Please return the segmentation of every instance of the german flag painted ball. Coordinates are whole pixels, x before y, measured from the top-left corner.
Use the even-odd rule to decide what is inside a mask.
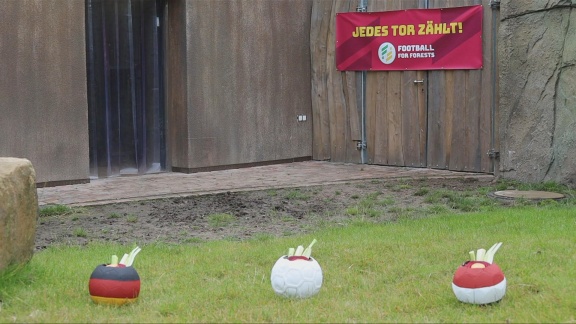
[[[140,278],[136,270],[131,266],[124,266],[110,267],[103,264],[98,266],[92,273],[89,282],[89,290],[91,298],[96,304],[122,305],[136,301],[139,295],[140,289]]]

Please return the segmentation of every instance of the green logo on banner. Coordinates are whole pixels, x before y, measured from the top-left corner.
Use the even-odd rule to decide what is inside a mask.
[[[389,64],[393,63],[396,57],[396,50],[393,44],[387,42],[382,44],[381,44],[378,51],[378,55],[381,62],[385,64]]]

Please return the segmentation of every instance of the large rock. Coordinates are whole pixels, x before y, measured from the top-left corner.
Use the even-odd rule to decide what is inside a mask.
[[[1,270],[12,264],[20,264],[29,261],[32,257],[34,249],[35,236],[38,216],[38,204],[35,177],[35,171],[30,161],[25,159],[9,158],[0,158],[0,270]]]
[[[576,10],[576,0],[516,0],[514,1],[502,1],[499,44],[500,94],[499,136],[500,140],[500,176],[528,182],[552,181],[576,186],[576,81]]]

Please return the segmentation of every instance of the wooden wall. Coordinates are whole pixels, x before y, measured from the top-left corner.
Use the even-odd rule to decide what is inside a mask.
[[[335,19],[336,13],[354,11],[356,7],[354,1],[329,1],[315,0],[313,4],[311,17],[310,48],[312,59],[312,101],[313,123],[313,159],[318,160],[328,160],[340,162],[359,162],[359,157],[354,140],[360,140],[360,112],[357,102],[357,74],[353,72],[338,72],[335,67]]]
[[[164,19],[167,25],[164,37],[166,53],[165,57],[166,85],[166,112],[167,126],[166,142],[167,151],[166,162],[168,166],[179,166],[184,167],[188,165],[188,132],[188,118],[189,112],[188,105],[187,82],[188,78],[187,71],[187,49],[186,10],[186,0],[170,0],[168,4]]]
[[[18,0],[20,1],[0,1],[0,156],[26,158],[30,160],[35,168],[38,185],[89,182],[89,151],[86,74],[85,27],[84,21],[85,9],[85,1]]]
[[[341,0],[258,0],[210,1],[168,0],[166,43],[166,97],[168,163],[177,170],[190,171],[216,167],[311,158],[319,160],[360,163],[360,155],[355,142],[361,136],[360,93],[358,72],[337,72],[334,60],[334,30],[336,13],[355,11],[359,1]],[[3,36],[0,48],[0,66],[3,72],[0,81],[0,125],[3,135],[0,145],[0,155],[29,158],[36,167],[38,181],[80,182],[89,180],[86,80],[86,57],[83,1],[20,0],[2,2],[0,13]],[[484,4],[484,69],[477,71],[368,72],[366,89],[368,164],[413,166],[484,172],[493,172],[493,163],[486,153],[489,149],[498,147],[497,136],[493,135],[490,103],[499,95],[492,90],[492,11],[487,0],[368,0],[368,11],[375,11],[430,7],[445,7]],[[416,79],[426,79],[426,86],[413,86]],[[297,122],[297,115],[307,115],[307,122]]]
[[[366,72],[366,135],[368,163],[373,164],[432,168],[489,173],[494,172],[493,160],[486,153],[497,145],[493,140],[492,125],[492,100],[498,93],[493,93],[492,56],[492,11],[487,0],[368,0],[368,11],[385,11],[418,8],[434,8],[464,6],[480,4],[484,6],[483,33],[484,37],[483,50],[484,65],[483,70],[414,71]],[[358,72],[340,72],[336,70],[334,58],[335,45],[334,34],[336,12],[356,11],[356,1],[314,1],[311,20],[312,89],[314,123],[313,144],[313,159],[360,163],[360,153],[356,148],[356,140],[360,139],[361,104],[359,98]],[[422,79],[424,83],[413,83]]]
[[[296,159],[312,159],[312,141],[310,78],[311,60],[309,46],[311,1],[274,0],[198,1],[168,0],[169,19],[167,56],[168,68],[168,139],[172,168],[177,171],[197,171]],[[296,119],[298,115],[306,115],[308,120],[300,122]]]

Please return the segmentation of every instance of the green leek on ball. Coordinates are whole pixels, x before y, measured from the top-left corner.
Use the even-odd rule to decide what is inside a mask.
[[[501,242],[494,244],[491,248],[486,251],[485,249],[479,249],[475,252],[476,251],[470,251],[469,254],[472,261],[483,261],[492,264],[494,259],[494,256],[503,243]]]
[[[132,265],[137,254],[141,251],[140,247],[136,246],[129,254],[124,254],[121,260],[119,262],[118,260],[118,256],[116,255],[112,255],[111,262],[108,266],[109,267],[127,267],[132,266]]]
[[[302,245],[299,246],[295,249],[293,248],[289,248],[288,253],[288,257],[295,256],[302,256],[310,259],[312,251],[312,247],[317,241],[315,238],[310,245],[305,249]]]

